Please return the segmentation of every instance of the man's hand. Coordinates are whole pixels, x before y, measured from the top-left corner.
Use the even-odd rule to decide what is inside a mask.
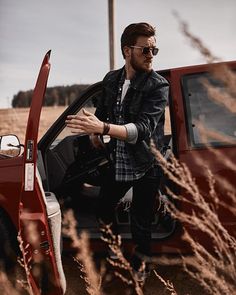
[[[103,134],[104,132],[104,122],[100,121],[95,115],[89,112],[84,109],[82,109],[82,115],[69,115],[66,120],[67,127],[71,128],[71,132],[73,133],[80,134]],[[122,125],[110,124],[110,128],[108,133],[111,137],[116,138],[122,140],[126,140],[127,138],[127,130],[125,126],[126,125]]]
[[[102,134],[104,126],[103,122],[98,119],[95,115],[89,112],[84,109],[82,109],[82,115],[70,115],[68,116],[66,121],[67,127],[72,128],[71,132],[74,133],[82,133],[91,134],[95,133]]]

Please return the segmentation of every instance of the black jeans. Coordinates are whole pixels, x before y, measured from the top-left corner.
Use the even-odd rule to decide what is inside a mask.
[[[159,185],[160,185],[160,176],[155,176],[155,168],[151,168],[143,177],[137,180],[129,182],[117,182],[113,171],[109,169],[104,177],[104,181],[101,187],[98,209],[98,218],[102,220],[105,224],[113,223],[113,228],[116,234],[115,219],[115,209],[119,201],[132,186],[133,188],[133,194],[131,208],[131,230],[133,242],[135,243],[137,252],[146,256],[151,256],[151,225],[153,218]]]

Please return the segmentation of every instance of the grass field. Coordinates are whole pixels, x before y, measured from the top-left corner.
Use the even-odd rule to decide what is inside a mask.
[[[24,143],[26,128],[28,117],[29,112],[29,108],[10,108],[8,109],[0,109],[0,135],[13,134],[17,135],[21,143]],[[56,107],[43,107],[40,119],[39,129],[39,133],[38,140],[42,137],[48,129],[63,112],[66,108],[66,106],[58,106]],[[166,114],[166,121],[165,132],[170,134],[170,126],[169,111],[167,107]]]
[[[0,109],[0,135],[9,134],[16,134],[19,138],[21,143],[25,142],[24,141],[26,128],[28,117],[29,112],[29,108],[10,108],[8,109]],[[61,106],[57,107],[43,107],[41,115],[39,130],[39,140],[41,137],[58,117],[65,109],[67,107]]]

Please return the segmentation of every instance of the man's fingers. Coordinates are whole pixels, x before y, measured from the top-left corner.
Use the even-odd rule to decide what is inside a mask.
[[[87,133],[85,131],[81,129],[78,129],[74,130],[76,129],[71,129],[71,133],[78,134],[82,134]]]
[[[73,122],[71,121],[67,123],[67,127],[72,128],[83,128],[84,125],[83,122],[78,123],[80,122]]]
[[[79,117],[74,117],[76,118],[73,118],[65,120],[65,122],[68,126],[68,124],[74,124],[72,123],[79,124],[80,124],[84,122],[85,120],[84,119]]]
[[[72,115],[68,115],[66,119],[66,123],[67,121],[78,120],[82,120],[86,118],[85,116]]]
[[[72,129],[77,130],[74,132],[81,132],[81,131],[89,134],[93,133],[100,132],[102,122],[99,121],[95,115],[89,112],[84,109],[82,109],[82,115],[68,115],[65,121],[67,127]]]
[[[77,117],[77,115],[68,115],[67,118],[69,120],[73,119]]]

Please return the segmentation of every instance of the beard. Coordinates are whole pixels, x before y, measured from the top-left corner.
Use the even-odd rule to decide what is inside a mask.
[[[131,56],[130,63],[133,69],[137,72],[147,72],[151,71],[152,67],[152,63],[150,59],[146,57],[144,61],[142,62],[139,60],[138,60],[136,56],[132,53]]]

